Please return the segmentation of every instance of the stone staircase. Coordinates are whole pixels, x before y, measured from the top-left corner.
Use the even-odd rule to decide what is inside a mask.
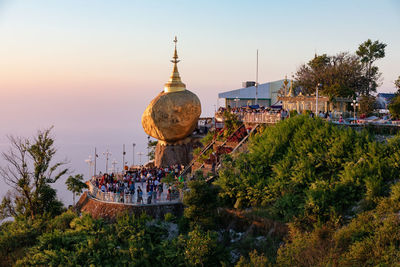
[[[204,148],[198,156],[194,158],[190,164],[186,167],[182,173],[182,175],[193,175],[196,171],[201,170],[205,177],[208,173],[215,173],[220,166],[221,160],[222,155],[227,154],[231,154],[239,150],[248,140],[249,136],[253,134],[259,126],[259,124],[255,124],[251,129],[249,133],[244,124],[236,129],[225,141],[218,141],[215,139],[213,140],[206,146]],[[213,151],[208,159],[201,161],[197,160],[211,149]]]

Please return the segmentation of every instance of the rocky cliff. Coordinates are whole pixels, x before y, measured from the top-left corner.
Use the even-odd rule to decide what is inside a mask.
[[[85,212],[91,214],[95,218],[103,218],[107,220],[113,221],[120,214],[125,213],[134,214],[139,217],[143,212],[150,216],[157,219],[162,219],[166,213],[171,213],[177,216],[181,216],[183,213],[183,204],[181,203],[154,204],[137,206],[133,205],[126,205],[122,203],[110,203],[97,200],[91,197],[85,192],[81,197],[77,204],[76,203],[76,208],[81,212]]]

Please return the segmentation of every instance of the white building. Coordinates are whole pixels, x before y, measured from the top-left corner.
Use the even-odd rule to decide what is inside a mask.
[[[260,106],[270,106],[278,102],[277,98],[280,90],[284,84],[284,79],[281,80],[260,84],[259,83],[257,90],[254,82],[247,82],[243,83],[243,88],[238,89],[221,93],[218,94],[218,98],[225,98],[225,106],[236,107],[247,106],[255,104],[256,95],[256,91],[257,91],[257,101]]]

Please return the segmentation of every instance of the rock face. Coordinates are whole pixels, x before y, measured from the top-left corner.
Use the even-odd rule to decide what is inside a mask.
[[[200,101],[196,95],[188,90],[173,92],[161,92],[157,97],[153,99],[144,112],[142,116],[142,126],[147,134],[159,140],[169,143],[173,143],[183,139],[192,133],[196,126],[199,117],[201,113],[201,106]]]
[[[183,215],[183,203],[172,203],[170,204],[166,203],[162,204],[144,205],[139,206],[131,205],[125,205],[121,203],[108,203],[97,200],[92,198],[87,195],[85,191],[76,205],[76,208],[81,212],[86,212],[90,214],[95,218],[103,218],[110,221],[115,221],[118,215],[125,213],[134,214],[139,217],[143,212],[156,219],[163,219],[166,213],[171,213],[178,217]]]
[[[199,146],[199,141],[192,139],[190,141],[185,143],[179,144],[170,145],[159,142],[156,147],[155,152],[155,166],[161,167],[165,167],[170,166],[177,164],[182,164],[186,166],[190,163],[193,157],[192,154],[194,146]]]

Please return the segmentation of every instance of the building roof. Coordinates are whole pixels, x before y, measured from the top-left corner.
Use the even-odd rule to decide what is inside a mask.
[[[256,91],[256,86],[252,86],[250,87],[237,89],[217,94],[219,98],[221,98],[236,99],[234,98],[245,99],[255,99]],[[284,80],[279,80],[277,81],[260,84],[258,86],[258,99],[271,99],[271,92],[275,91],[278,84],[280,89],[280,85],[283,81]]]
[[[393,93],[378,93],[377,97],[386,98],[384,99],[390,100],[395,97],[395,94]]]

